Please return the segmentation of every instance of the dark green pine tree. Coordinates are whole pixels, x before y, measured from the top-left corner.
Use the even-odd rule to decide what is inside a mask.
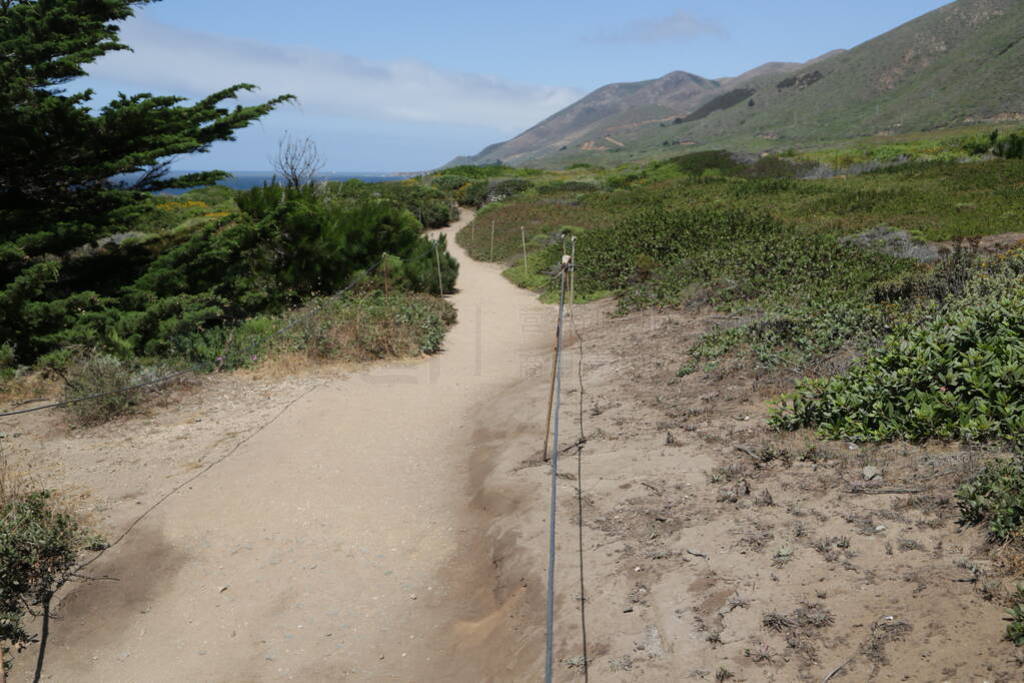
[[[172,178],[166,174],[172,156],[207,151],[213,142],[233,140],[235,133],[293,97],[285,95],[254,106],[225,106],[225,102],[256,86],[236,84],[189,105],[183,97],[123,94],[98,110],[91,108],[92,90],[69,94],[64,86],[87,73],[84,67],[108,52],[130,49],[119,41],[119,23],[133,15],[135,8],[153,0],[0,0],[0,345],[12,345],[21,359],[32,359],[40,349],[32,349],[34,338],[63,328],[84,312],[97,310],[109,303],[108,297],[135,274],[107,264],[100,269],[75,269],[75,251],[100,239],[130,229],[147,193],[163,189],[208,184],[228,175],[219,171]]]

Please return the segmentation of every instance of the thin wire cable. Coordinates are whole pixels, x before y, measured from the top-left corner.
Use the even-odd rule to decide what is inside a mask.
[[[10,417],[54,408],[67,406],[90,400],[94,400],[124,393],[167,382],[175,378],[192,372],[194,368],[180,370],[160,378],[144,382],[125,388],[113,391],[99,393],[77,398],[10,412],[0,413],[0,418]]]
[[[544,445],[542,451],[542,458],[544,462],[548,462],[549,458],[548,454],[551,434],[552,409],[555,395],[555,376],[557,365],[553,359],[549,391],[549,397],[547,409],[547,420],[545,428]],[[563,248],[562,260],[559,265],[559,269],[556,277],[560,278],[560,285],[564,291],[566,244],[565,239],[563,235],[562,250]],[[556,328],[556,338],[552,356],[556,356],[558,352],[558,332]]]
[[[556,551],[555,545],[557,496],[559,415],[561,399],[561,349],[565,302],[566,280],[566,265],[563,261],[560,294],[559,314],[556,335],[556,350],[554,362],[556,387],[553,414],[553,426],[551,458],[551,487],[549,521],[549,541],[546,606],[546,633],[545,678],[546,683],[551,683],[553,678],[554,622],[554,575]]]
[[[255,430],[240,441],[224,455],[210,463],[200,471],[174,487],[156,501],[144,511],[111,543],[107,545],[93,557],[76,568],[75,573],[86,568],[100,558],[103,554],[123,541],[136,526],[168,499],[188,485],[194,482],[209,471],[235,454],[238,450],[252,439],[274,423],[297,402],[322,385],[318,384],[310,388],[294,399],[289,402],[270,420]]]
[[[577,373],[578,377],[579,411],[578,415],[579,437],[576,443],[577,467],[577,493],[579,576],[581,633],[584,683],[589,683],[589,660],[586,615],[586,599],[584,560],[583,499],[583,487],[582,464],[583,448],[586,441],[584,425],[584,397],[583,368],[584,344],[576,322],[575,300],[576,238],[571,239],[571,252],[569,268],[570,294],[569,304],[570,308],[570,318],[577,345],[578,355]]]

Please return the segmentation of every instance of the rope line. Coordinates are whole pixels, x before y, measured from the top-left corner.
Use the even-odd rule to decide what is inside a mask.
[[[134,528],[168,499],[232,456],[244,445],[278,420],[289,409],[300,400],[322,385],[314,385],[294,399],[289,402],[268,421],[245,437],[221,457],[211,462],[197,473],[177,485],[162,496],[144,511],[111,543],[98,551],[96,555],[76,568],[75,573],[86,568],[97,560],[108,550],[114,547],[124,540]]]
[[[584,425],[584,396],[583,369],[584,343],[576,323],[575,306],[575,262],[576,239],[574,235],[571,240],[571,252],[569,268],[570,296],[569,301],[570,311],[569,315],[578,349],[578,362],[577,367],[579,400],[578,405],[579,410],[578,415],[579,437],[575,445],[577,460],[577,515],[580,605],[580,616],[584,683],[589,683],[589,660],[586,615],[586,599],[584,560],[583,497],[582,458],[584,445],[586,441]]]
[[[53,402],[45,405],[0,413],[0,419],[46,410],[68,406],[83,402],[127,393],[148,387],[164,384],[172,380],[192,372],[197,372],[203,369],[203,363],[195,362],[185,369],[176,371],[161,377],[132,385],[118,390],[97,393],[77,398]],[[299,322],[313,314],[314,310],[310,310],[294,319],[260,341],[280,336],[293,327]],[[322,310],[325,302],[338,298],[349,291],[361,281],[357,278],[353,278],[347,286],[331,295],[320,300],[318,310]],[[368,274],[373,273],[383,260],[381,259],[364,272]],[[254,350],[256,346],[256,341],[249,345],[248,352]]]
[[[141,383],[125,388],[107,392],[103,392],[35,407],[8,412],[0,413],[0,418],[10,417],[60,407],[68,406],[87,401],[116,395],[167,382],[175,378],[192,372],[195,368],[177,371],[163,377]]]
[[[551,484],[549,522],[549,539],[546,604],[546,630],[545,679],[546,683],[551,683],[553,678],[554,620],[554,588],[556,548],[555,544],[557,495],[559,414],[561,401],[561,353],[566,287],[566,273],[568,265],[568,257],[563,255],[559,310],[556,337],[556,346],[554,363],[555,383],[555,397],[552,417],[553,423],[551,454]]]

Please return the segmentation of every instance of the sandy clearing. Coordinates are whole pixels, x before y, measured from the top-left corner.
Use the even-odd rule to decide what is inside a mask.
[[[56,681],[485,680],[499,663],[495,631],[511,603],[493,604],[493,572],[478,509],[470,510],[475,452],[472,438],[481,426],[470,419],[507,423],[506,416],[485,413],[487,405],[507,388],[522,382],[543,383],[555,311],[501,278],[499,267],[471,261],[450,237],[473,217],[466,211],[448,230],[450,250],[460,260],[459,292],[450,297],[460,313],[440,355],[414,363],[393,363],[301,382],[249,398],[260,421],[247,425],[248,433],[285,411],[229,458],[172,497],[90,568],[94,575],[117,579],[76,586],[61,600],[61,620],[53,626],[45,676]],[[144,430],[129,422],[104,444],[116,454],[110,459],[80,457],[83,479],[100,490],[108,537],[114,537],[141,507],[183,478],[181,471],[133,479],[132,471],[182,455],[176,451],[192,442],[176,442],[172,428],[158,424]],[[226,414],[223,429],[207,424],[209,442],[238,442]],[[69,461],[90,437],[81,435],[52,449]],[[207,395],[193,413],[206,416],[226,399]],[[28,652],[15,671],[15,681],[29,675]],[[543,424],[543,405],[536,405],[526,424]],[[75,467],[55,467],[69,483],[75,481]],[[167,453],[134,451],[140,443]],[[118,495],[118,478],[132,479]]]

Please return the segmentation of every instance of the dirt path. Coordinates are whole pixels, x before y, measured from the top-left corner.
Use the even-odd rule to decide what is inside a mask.
[[[460,314],[441,354],[428,360],[376,366],[314,385],[279,416],[230,457],[171,498],[90,568],[93,574],[117,579],[84,584],[62,600],[63,619],[54,625],[45,676],[56,681],[483,680],[490,661],[454,656],[450,625],[461,619],[463,632],[487,605],[490,552],[466,546],[480,538],[479,517],[469,510],[472,435],[481,428],[469,418],[502,391],[543,366],[554,313],[503,279],[497,267],[470,260],[450,237],[473,217],[467,212],[449,229],[449,248],[460,261],[459,292],[451,297]],[[28,662],[22,659],[16,674],[28,675]],[[130,505],[111,518],[129,519]]]
[[[459,322],[437,358],[357,370],[330,368],[280,377],[215,375],[147,415],[93,429],[69,431],[56,416],[37,414],[4,429],[23,469],[66,494],[112,539],[158,498],[243,442],[235,454],[171,498],[92,568],[95,575],[117,579],[86,584],[63,597],[46,672],[55,681],[534,681],[542,669],[549,470],[539,459],[555,311],[504,281],[495,266],[473,262],[450,240],[460,264]],[[985,454],[956,444],[851,444],[818,441],[812,433],[775,434],[766,430],[767,402],[789,385],[736,357],[678,373],[686,351],[721,318],[715,311],[666,310],[609,317],[614,301],[578,305],[568,332],[562,408],[563,445],[585,432],[584,462],[566,451],[558,484],[555,681],[582,681],[578,536],[582,517],[591,679],[621,682],[699,680],[782,681],[1018,681],[1024,657],[1003,639],[1005,596],[1014,591],[1020,566],[991,552],[981,528],[961,529],[952,493]],[[17,659],[15,681],[30,675],[30,651]],[[582,477],[582,516],[576,499]]]

